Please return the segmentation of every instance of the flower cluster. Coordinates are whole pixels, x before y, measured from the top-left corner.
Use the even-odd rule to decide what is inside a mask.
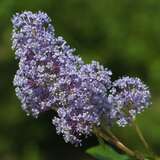
[[[68,96],[64,99],[67,100],[66,105],[63,106],[58,109],[58,114],[59,118],[57,118],[57,117],[53,119],[53,123],[56,127],[58,133],[63,133],[64,138],[66,142],[70,142],[75,144],[79,144],[81,142],[81,138],[83,135],[87,136],[91,134],[92,131],[94,126],[96,126],[100,125],[101,116],[104,114],[108,117],[109,117],[109,112],[106,111],[110,109],[110,107],[108,101],[107,93],[109,88],[110,88],[111,83],[110,78],[111,72],[104,68],[96,62],[95,61],[91,63],[93,64],[84,65],[82,66],[77,74],[73,75],[74,76],[71,83],[72,85],[72,89],[70,90],[67,89],[68,93]],[[66,86],[68,87],[67,83]]]
[[[111,112],[112,112],[112,117],[114,120],[115,118],[118,125],[123,127],[132,122],[135,118],[137,114],[141,113],[144,109],[150,105],[150,93],[146,85],[142,83],[140,79],[138,78],[124,77],[120,79],[119,79],[114,82],[113,83],[111,91],[110,89],[110,94],[108,97],[110,103],[112,104],[113,108]]]
[[[22,107],[27,113],[37,117],[39,113],[48,110],[54,106],[56,107],[58,103],[62,103],[65,98],[65,91],[61,89],[66,80],[67,82],[67,77],[73,73],[71,72],[76,72],[79,67],[84,63],[78,56],[73,56],[72,54],[74,50],[70,47],[62,37],[55,37],[54,33],[54,29],[50,23],[51,22],[47,15],[41,12],[34,14],[31,12],[24,12],[13,17],[12,22],[14,27],[12,37],[12,47],[15,51],[16,56],[19,60],[19,69],[16,74],[14,80],[14,84],[16,87],[16,93],[22,103]]]
[[[57,117],[53,118],[52,122],[55,126],[58,134],[62,134],[66,142],[70,142],[73,144],[81,144],[82,137],[86,137],[91,134],[96,126],[100,126],[102,122],[102,118],[108,122],[108,124],[115,120],[120,126],[124,126],[129,123],[132,119],[146,107],[148,107],[150,103],[150,94],[146,86],[137,78],[133,78],[125,77],[112,83],[111,78],[112,72],[95,61],[90,64],[85,64],[81,58],[72,54],[75,50],[71,48],[63,38],[56,36],[50,18],[43,12],[34,13],[30,12],[23,12],[23,13],[15,15],[12,20],[13,25],[12,42],[12,47],[15,51],[16,57],[19,61],[19,68],[14,79],[14,84],[16,93],[22,104],[22,108],[29,114],[33,115],[34,117],[38,117],[39,113],[54,109],[57,113]]]

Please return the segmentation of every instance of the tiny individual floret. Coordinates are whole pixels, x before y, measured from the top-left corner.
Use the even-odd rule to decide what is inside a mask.
[[[142,112],[146,108],[150,105],[150,93],[147,86],[144,84],[142,82],[139,78],[126,77],[122,77],[124,78],[119,79],[114,82],[113,81],[113,86],[110,92],[111,93],[108,98],[109,101],[112,106],[113,106],[111,112],[111,118],[115,119],[118,125],[123,127],[130,123],[135,119],[136,115]]]

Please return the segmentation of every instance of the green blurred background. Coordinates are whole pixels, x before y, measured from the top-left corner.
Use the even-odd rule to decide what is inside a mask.
[[[160,35],[160,1],[158,0],[96,0],[0,0],[0,160],[87,160],[92,159],[83,153],[86,148],[98,144],[94,136],[85,141],[83,147],[77,148],[69,144],[65,144],[61,136],[57,136],[54,128],[51,123],[52,113],[47,113],[42,115],[36,120],[31,117],[27,117],[20,107],[20,103],[15,95],[14,89],[12,83],[13,78],[18,66],[17,62],[14,58],[14,53],[11,49],[11,36],[12,26],[10,20],[13,14],[26,10],[36,11],[40,10],[46,12],[53,20],[53,24],[56,30],[56,34],[64,37],[72,47],[77,49],[76,54],[79,54],[86,62],[90,62],[92,59],[100,61],[103,65],[109,68],[113,71],[113,80],[123,75],[138,76],[150,86],[153,102],[152,107],[139,116],[137,120],[151,146],[153,147],[155,152],[160,155],[160,98]],[[123,142],[132,148],[137,148],[143,150],[134,130],[130,127],[122,128],[114,127],[115,134],[121,138]]]

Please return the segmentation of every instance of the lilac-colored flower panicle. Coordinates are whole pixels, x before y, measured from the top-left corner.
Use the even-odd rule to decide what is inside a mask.
[[[54,33],[54,29],[50,23],[51,21],[49,17],[45,13],[41,12],[36,13],[28,12],[24,12],[21,14],[17,14],[12,18],[13,28],[12,40],[13,44],[12,47],[15,51],[16,57],[19,58],[19,68],[15,76],[14,80],[14,84],[16,88],[16,93],[22,103],[22,107],[27,113],[37,117],[39,113],[48,110],[53,107],[58,105],[60,101],[61,103],[63,97],[60,95],[62,88],[59,88],[59,83],[63,80],[66,75],[71,73],[76,72],[83,63],[80,57],[76,56],[73,56],[74,49],[72,49],[62,37],[56,37]]]
[[[107,99],[106,97],[106,93],[111,83],[110,78],[111,72],[103,68],[103,66],[99,65],[98,62],[93,62],[92,64],[84,65],[80,57],[76,56],[73,56],[74,49],[70,48],[70,47],[62,37],[56,37],[54,33],[54,28],[52,27],[50,18],[46,14],[42,12],[35,13],[29,12],[23,12],[23,13],[15,15],[12,20],[13,25],[12,42],[13,42],[12,47],[15,51],[16,56],[19,60],[19,69],[16,74],[14,80],[14,84],[16,87],[16,93],[20,100],[22,104],[22,108],[29,114],[36,116],[41,112],[48,110],[54,106],[59,107],[80,107],[84,110],[88,110],[88,108],[93,108],[94,105],[94,110],[101,111],[102,113],[102,107],[105,103]]]
[[[118,125],[123,127],[130,123],[135,119],[136,115],[140,113],[151,104],[150,100],[151,96],[147,86],[144,84],[142,82],[139,78],[126,77],[122,77],[124,78],[119,79],[114,82],[113,81],[113,86],[110,92],[111,93],[108,98],[110,103],[113,105],[111,113],[111,118],[115,119]]]
[[[94,61],[90,64],[83,64],[81,58],[72,54],[74,50],[70,48],[62,37],[55,37],[53,27],[49,24],[50,22],[49,18],[45,14],[41,12],[34,14],[30,12],[23,12],[25,13],[15,15],[12,21],[15,23],[12,37],[13,43],[13,47],[16,51],[16,55],[20,60],[19,65],[19,69],[16,74],[14,80],[14,84],[16,87],[16,93],[22,103],[22,107],[27,113],[37,117],[40,112],[43,112],[55,106],[57,110],[58,116],[53,119],[53,123],[56,127],[58,134],[62,133],[66,142],[70,142],[74,144],[80,144],[82,140],[82,137],[86,137],[91,134],[94,126],[100,125],[102,113],[107,117],[109,113],[108,111],[110,108],[107,97],[108,91],[111,86],[111,81],[110,77],[112,73],[97,62]],[[50,26],[49,30],[45,27]],[[44,22],[41,22],[42,18]]]
[[[142,83],[140,79],[136,78],[124,77],[112,83],[111,78],[112,72],[95,61],[90,64],[84,64],[83,60],[79,57],[72,54],[76,49],[72,49],[62,37],[57,37],[56,35],[50,19],[45,13],[41,12],[34,13],[30,12],[24,12],[20,14],[18,12],[12,19],[13,26],[12,39],[12,47],[15,52],[16,57],[19,61],[19,68],[15,75],[14,82],[16,93],[22,104],[22,108],[28,113],[36,117],[42,112],[52,109],[57,110],[57,117],[53,118],[52,122],[55,126],[58,134],[62,134],[65,141],[76,145],[80,145],[83,137],[85,138],[93,133],[94,127],[100,126],[104,121],[111,125],[115,120],[120,126],[124,126],[133,121],[136,115],[141,112],[150,105],[150,93],[146,85]]]
[[[111,77],[111,71],[108,70],[104,68],[97,62],[93,61],[92,64],[83,65],[77,73],[71,76],[73,78],[68,81],[65,81],[70,83],[63,85],[68,87],[66,87],[67,96],[65,97],[66,103],[65,107],[59,108],[58,111],[58,117],[53,118],[53,123],[56,127],[58,135],[59,133],[63,134],[63,136],[66,142],[70,142],[73,144],[77,145],[81,144],[82,138],[82,137],[86,137],[92,133],[95,126],[99,126],[101,123],[101,117],[104,116],[109,117],[109,110],[111,110],[111,106],[110,104],[109,106],[107,94],[108,96],[108,90],[111,86],[110,75]]]

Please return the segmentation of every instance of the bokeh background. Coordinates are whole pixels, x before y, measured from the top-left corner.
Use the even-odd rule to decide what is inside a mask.
[[[52,114],[48,113],[41,115],[39,119],[34,119],[31,117],[27,117],[20,107],[20,103],[15,95],[14,89],[12,83],[13,78],[18,66],[17,62],[14,58],[14,53],[11,49],[11,36],[12,26],[10,20],[13,14],[26,10],[36,11],[40,10],[46,12],[53,20],[53,24],[56,30],[57,35],[63,36],[71,46],[77,49],[75,54],[79,54],[87,63],[94,59],[99,61],[105,66],[109,68],[113,71],[113,80],[123,75],[137,76],[150,86],[152,97],[152,107],[139,116],[137,120],[149,143],[153,148],[156,153],[160,155],[160,79],[160,0],[123,0],[119,1],[115,0],[0,0],[0,160],[86,160],[93,159],[84,154],[85,149],[97,144],[96,138],[92,137],[85,141],[83,147],[77,148],[69,144],[64,143],[62,137],[56,135],[55,130],[51,123]],[[132,148],[137,148],[143,150],[136,134],[132,127],[129,126],[125,128],[114,127],[113,129],[116,135],[125,143]]]

